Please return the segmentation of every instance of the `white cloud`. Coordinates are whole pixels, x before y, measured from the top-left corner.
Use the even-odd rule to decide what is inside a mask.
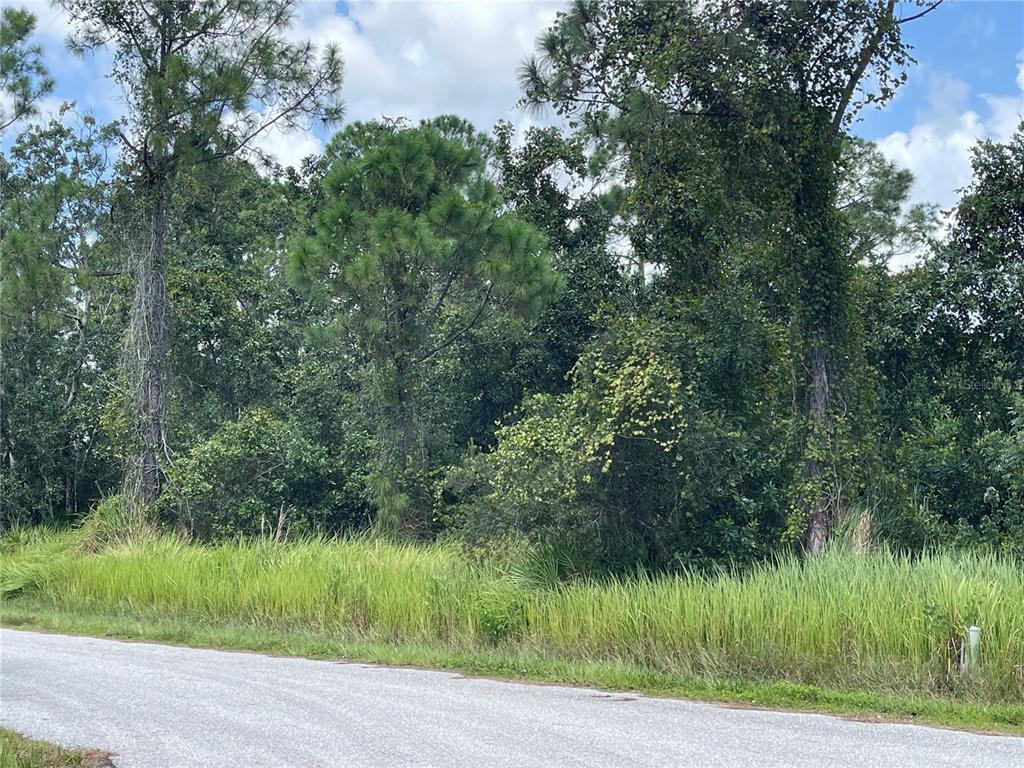
[[[546,2],[396,2],[392,0],[349,2],[347,16],[337,11],[332,1],[306,0],[299,5],[295,24],[288,34],[295,39],[309,39],[320,45],[337,43],[347,66],[343,93],[348,121],[403,116],[413,121],[445,113],[457,113],[471,120],[479,129],[488,130],[499,118],[525,124],[528,117],[515,107],[520,94],[517,78],[518,65],[533,51],[536,38],[553,20],[562,3]]]
[[[1024,49],[1018,54],[1016,83],[1021,91],[1013,95],[980,94],[986,108],[984,115],[967,107],[970,91],[966,83],[947,75],[932,75],[929,85],[928,107],[918,114],[916,124],[908,131],[894,132],[878,141],[879,148],[886,157],[913,171],[916,183],[910,193],[912,202],[936,203],[945,208],[953,207],[958,197],[958,190],[968,185],[971,180],[970,150],[979,140],[988,139],[1004,142],[1010,138],[1024,115]]]
[[[489,130],[498,119],[509,119],[519,127],[554,119],[527,115],[515,107],[520,94],[517,78],[518,65],[533,51],[536,38],[553,20],[562,3],[550,0],[489,2],[400,2],[393,0],[352,0],[342,12],[333,0],[300,0],[289,37],[295,40],[311,40],[319,46],[336,43],[346,64],[346,76],[342,95],[346,106],[346,121],[403,116],[413,121],[445,113],[455,113],[470,119],[479,129]],[[70,55],[62,45],[70,29],[65,13],[40,0],[0,0],[3,5],[28,5],[38,18],[38,33],[45,46],[47,64],[58,80],[58,94],[73,84],[80,107],[106,120],[123,111],[118,86],[104,76],[111,64],[107,50],[81,60]],[[310,132],[271,135],[261,138],[260,147],[287,164],[321,148],[322,142]]]
[[[298,167],[303,159],[311,155],[318,155],[323,149],[323,144],[318,138],[309,132],[304,130],[286,131],[275,128],[270,128],[251,141],[254,148],[274,158],[282,165]]]

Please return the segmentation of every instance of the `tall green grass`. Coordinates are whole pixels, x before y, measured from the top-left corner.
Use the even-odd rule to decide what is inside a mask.
[[[54,534],[6,545],[0,569],[0,591],[11,600],[21,593],[75,610],[162,611],[205,622],[233,621],[256,627],[296,626],[378,641],[409,641],[465,649],[502,646],[558,658],[626,662],[661,672],[765,680],[785,680],[832,687],[932,694],[954,694],[978,701],[1024,701],[1024,575],[1018,562],[987,555],[931,554],[912,559],[881,551],[857,556],[836,552],[806,562],[791,558],[741,574],[642,576],[596,582],[578,581],[553,587],[533,586],[515,569],[472,563],[455,546],[398,544],[379,540],[312,540],[278,545],[258,541],[198,547],[167,536],[89,554],[76,547],[73,537]],[[955,644],[965,625],[982,627],[981,664],[970,676],[955,669]]]

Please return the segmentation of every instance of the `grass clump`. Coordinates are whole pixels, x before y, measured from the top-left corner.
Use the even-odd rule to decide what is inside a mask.
[[[658,678],[796,685],[795,690],[859,691],[899,696],[941,697],[969,704],[1006,706],[1003,721],[1024,725],[1024,575],[1018,562],[990,555],[934,553],[912,558],[881,551],[856,556],[837,551],[807,561],[787,557],[747,572],[561,581],[523,575],[539,568],[471,562],[456,545],[395,543],[379,539],[315,539],[276,545],[262,540],[197,546],[173,537],[157,537],[93,552],[75,547],[67,534],[51,534],[5,545],[0,581],[8,611],[29,605],[70,613],[116,615],[122,620],[160,616],[198,626],[231,626],[273,633],[310,633],[329,645],[430,647],[449,655],[502,653],[504,658],[526,657],[548,663],[617,665]],[[957,643],[965,625],[982,627],[981,664],[968,676],[957,669]]]
[[[66,750],[48,743],[29,739],[11,730],[0,728],[0,768],[106,768],[112,765],[107,754],[93,750]]]

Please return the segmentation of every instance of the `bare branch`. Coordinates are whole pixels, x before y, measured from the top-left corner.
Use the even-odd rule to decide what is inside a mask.
[[[922,18],[930,13],[942,4],[943,0],[934,0],[934,2],[929,3],[922,11],[907,17],[901,18],[896,20],[896,24],[902,24]]]
[[[471,330],[478,322],[482,316],[489,302],[493,292],[493,283],[488,288],[482,301],[471,320],[459,330],[452,334],[439,344],[424,354],[414,359],[412,364],[417,364],[428,359],[449,346]]]
[[[840,130],[847,110],[859,83],[877,50],[882,40],[886,30],[885,20],[893,21],[894,0],[888,0],[885,12],[881,16],[874,32],[865,43],[860,52],[857,64],[844,87],[842,94],[834,113],[832,123],[832,132],[836,133]]]

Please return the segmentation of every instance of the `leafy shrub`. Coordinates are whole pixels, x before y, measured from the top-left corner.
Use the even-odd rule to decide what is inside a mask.
[[[0,467],[0,498],[2,502],[0,506],[0,531],[8,531],[33,522],[33,496],[29,487],[7,467]]]
[[[583,574],[588,568],[566,548],[557,544],[544,547],[532,547],[508,566],[508,577],[512,584],[524,590],[552,589]]]
[[[237,421],[229,422],[174,463],[169,475],[167,490],[159,503],[164,517],[184,533],[205,538],[221,538],[236,535],[266,535],[278,538],[289,532],[335,531],[365,524],[365,515],[360,470],[305,437],[297,425],[259,407],[243,414]]]
[[[1024,401],[1017,397],[1010,407],[1009,418],[988,424],[954,415],[950,408],[935,400],[932,413],[913,420],[908,430],[900,438],[891,467],[872,491],[879,496],[878,510],[873,516],[881,524],[878,529],[880,536],[899,549],[914,551],[927,547],[941,546],[961,549],[979,547],[1019,554],[1024,552]]]
[[[486,639],[494,642],[519,636],[526,629],[526,614],[525,595],[521,590],[507,581],[495,580],[486,584],[477,595],[476,610],[481,632]]]
[[[510,537],[521,531],[536,542],[557,544],[616,569],[641,564],[654,568],[703,567],[730,560],[750,561],[777,546],[784,526],[793,469],[788,405],[780,398],[786,370],[775,329],[744,302],[723,305],[711,300],[656,320],[619,320],[582,356],[573,371],[573,389],[562,395],[536,395],[525,402],[516,421],[497,429],[498,448],[487,454],[472,453],[449,477],[446,486],[456,510],[452,518],[471,542],[488,537]],[[724,313],[729,322],[716,325],[705,318],[707,312]],[[715,337],[706,328],[725,327],[725,337]]]
[[[989,486],[982,497],[990,512],[979,527],[982,537],[995,546],[1024,556],[1024,398],[1017,398],[1014,405],[1009,431],[989,434],[985,442],[985,452],[989,459],[999,487]]]

